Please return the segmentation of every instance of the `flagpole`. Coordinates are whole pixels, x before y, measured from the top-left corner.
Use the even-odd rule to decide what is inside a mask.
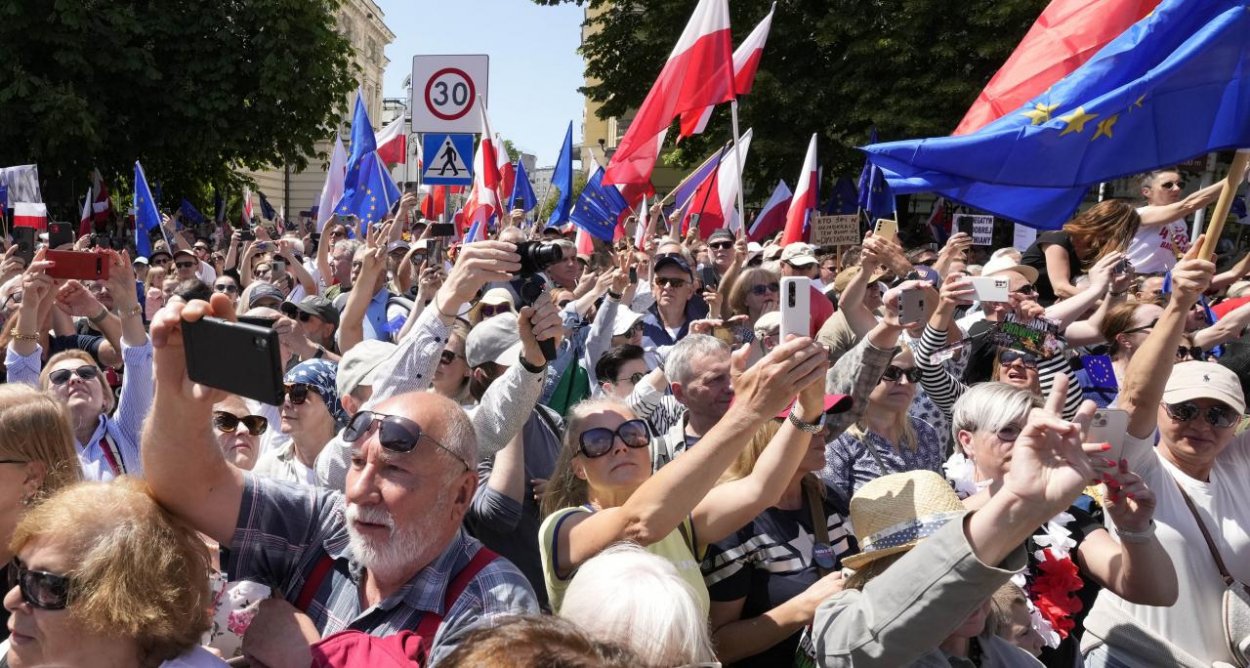
[[[723,158],[728,148],[727,146],[722,148],[720,153],[717,158],[717,162],[715,167],[709,174],[708,178],[715,174],[717,174],[722,163]],[[703,211],[711,194],[711,187],[705,191],[705,196],[699,207],[699,212]],[[679,240],[684,238],[680,233],[674,238]],[[700,216],[702,213],[694,213],[686,215],[696,216]],[[737,145],[734,143],[735,151],[737,151]],[[684,234],[689,234],[688,228]],[[670,236],[672,236],[672,231],[670,228]],[[691,222],[697,223],[697,219]],[[703,235],[700,231],[700,237]]]
[[[1233,199],[1240,183],[1244,179],[1250,157],[1250,149],[1239,149],[1235,154],[1224,182],[1222,191],[1217,201],[1199,258],[1209,260],[1212,256],[1219,238],[1222,233]]]
[[[745,232],[745,214],[742,175],[744,168],[744,159],[739,141],[738,102],[736,96],[731,101],[731,118],[736,164],[735,174],[737,189],[737,206],[738,226],[735,237],[741,238]]]

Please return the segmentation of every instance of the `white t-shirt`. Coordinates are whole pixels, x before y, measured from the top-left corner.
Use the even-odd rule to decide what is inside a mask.
[[[1124,453],[1132,470],[1139,474],[1156,496],[1157,502],[1154,518],[1157,537],[1171,558],[1177,574],[1180,595],[1177,603],[1169,608],[1131,604],[1103,588],[1091,612],[1092,618],[1103,605],[1115,605],[1146,627],[1205,663],[1220,661],[1234,663],[1226,648],[1222,630],[1222,600],[1225,587],[1199,528],[1181,496],[1177,483],[1183,486],[1201,514],[1231,575],[1244,583],[1250,583],[1250,533],[1250,436],[1249,432],[1234,439],[1215,461],[1208,482],[1197,481],[1181,472],[1159,454],[1151,439],[1126,438]],[[1115,531],[1108,515],[1108,528],[1114,535]]]
[[[1183,218],[1161,225],[1141,225],[1130,242],[1127,252],[1127,256],[1137,273],[1162,273],[1170,270],[1177,263],[1177,252],[1182,254],[1189,249],[1188,225]],[[1144,207],[1137,210],[1139,214]]]
[[[197,277],[206,284],[211,287],[215,282],[217,274],[212,265],[203,261],[199,261],[199,268],[197,271]]]

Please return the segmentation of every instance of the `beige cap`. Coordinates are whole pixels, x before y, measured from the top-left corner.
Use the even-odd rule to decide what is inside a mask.
[[[815,251],[815,246],[801,242],[796,242],[790,244],[785,247],[781,255],[781,261],[796,266],[804,266],[818,263]]]
[[[1162,398],[1165,403],[1174,404],[1197,399],[1211,399],[1219,401],[1234,409],[1240,414],[1245,414],[1245,400],[1240,382],[1235,372],[1216,363],[1200,361],[1190,361],[1176,364],[1169,378]]]

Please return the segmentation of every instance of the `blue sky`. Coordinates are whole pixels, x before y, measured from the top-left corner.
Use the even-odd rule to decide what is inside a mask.
[[[511,141],[523,151],[536,154],[539,167],[554,164],[569,121],[574,122],[574,144],[580,140],[583,99],[576,89],[582,84],[582,61],[576,50],[579,45],[583,10],[573,5],[541,6],[527,0],[458,0],[454,3],[425,0],[377,0],[385,15],[385,21],[398,38],[385,49],[390,62],[384,77],[383,94],[387,97],[403,97],[407,93],[402,87],[404,78],[411,73],[412,57],[419,54],[486,54],[490,55],[489,113],[493,131]]]

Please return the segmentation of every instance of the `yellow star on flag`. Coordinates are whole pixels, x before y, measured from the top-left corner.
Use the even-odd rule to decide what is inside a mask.
[[[1058,118],[1066,123],[1066,128],[1059,134],[1062,136],[1072,132],[1081,133],[1086,123],[1096,118],[1099,114],[1092,114],[1085,112],[1084,107],[1079,107],[1071,113]]]
[[[1106,136],[1108,138],[1113,138],[1112,129],[1118,119],[1118,114],[1113,114],[1098,123],[1096,132],[1091,141],[1093,141],[1102,136]]]
[[[1031,125],[1040,125],[1051,120],[1051,113],[1059,106],[1058,104],[1046,105],[1037,103],[1033,110],[1025,112],[1022,115],[1031,119]]]

